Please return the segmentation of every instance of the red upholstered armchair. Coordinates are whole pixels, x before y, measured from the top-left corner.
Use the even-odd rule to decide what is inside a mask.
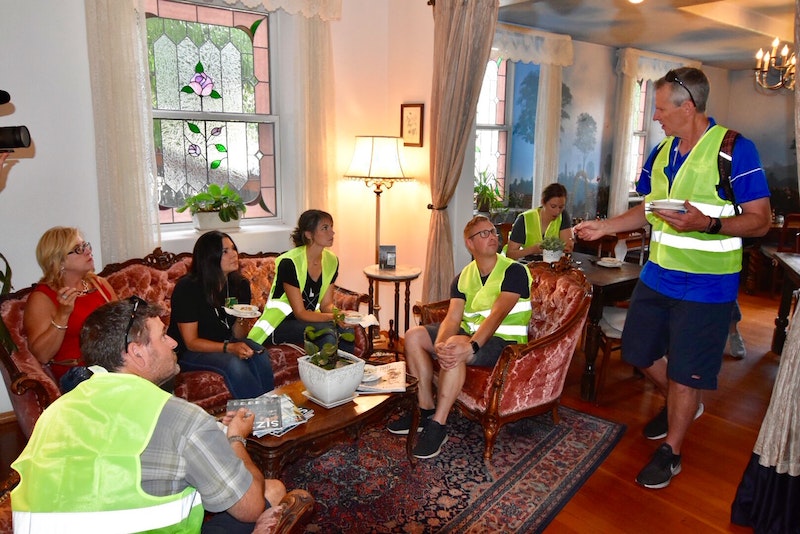
[[[468,366],[465,385],[455,404],[465,416],[480,423],[484,430],[485,441],[484,458],[491,459],[495,440],[500,427],[507,423],[546,412],[551,410],[555,425],[559,422],[558,405],[573,354],[581,336],[591,300],[591,286],[581,271],[572,267],[567,260],[553,264],[539,262],[528,265],[533,278],[531,294],[532,315],[528,330],[529,342],[524,345],[512,345],[506,348],[493,368]],[[417,310],[423,323],[441,321],[446,314],[448,303],[444,301],[421,306]]]

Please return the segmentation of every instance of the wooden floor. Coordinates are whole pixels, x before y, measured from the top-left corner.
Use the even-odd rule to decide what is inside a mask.
[[[645,439],[641,434],[642,426],[662,407],[662,400],[650,383],[633,377],[629,368],[619,361],[618,353],[613,356],[604,394],[599,406],[581,402],[579,395],[583,357],[574,358],[563,399],[564,405],[627,425],[627,432],[608,458],[584,485],[548,527],[546,533],[612,533],[753,532],[746,528],[732,526],[729,521],[731,504],[742,473],[748,461],[767,407],[779,360],[769,352],[778,300],[763,296],[742,295],[740,301],[744,317],[739,326],[747,345],[748,354],[745,360],[725,359],[719,381],[719,390],[704,395],[705,412],[691,427],[683,448],[682,471],[666,489],[649,491],[635,484],[634,479],[660,442]],[[0,473],[5,474],[24,443],[16,423],[0,425]]]

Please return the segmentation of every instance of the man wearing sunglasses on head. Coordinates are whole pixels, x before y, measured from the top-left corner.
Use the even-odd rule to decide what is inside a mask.
[[[437,456],[447,439],[446,423],[448,415],[465,381],[465,369],[467,365],[493,367],[506,346],[513,343],[526,343],[528,326],[531,314],[530,296],[531,276],[527,267],[498,253],[498,235],[492,222],[484,216],[477,216],[467,223],[463,233],[466,247],[474,258],[451,283],[448,313],[442,323],[413,327],[406,332],[404,348],[410,374],[420,379],[418,395],[421,416],[418,431],[423,431],[412,453],[418,458],[431,458]],[[408,434],[412,423],[412,414],[408,414],[389,423],[388,430],[395,434]],[[433,359],[438,359],[439,369],[436,399],[433,392]]]
[[[636,189],[646,201],[609,220],[583,222],[574,228],[581,239],[594,240],[606,235],[652,225],[649,259],[634,290],[622,337],[623,360],[640,368],[666,398],[666,405],[642,432],[649,439],[666,438],[636,478],[637,483],[651,489],[665,488],[681,469],[681,447],[689,426],[704,411],[700,399],[703,390],[716,390],[733,307],[737,297],[742,258],[742,237],[761,237],[769,230],[771,214],[767,181],[754,143],[739,134],[730,152],[724,152],[727,130],[705,114],[710,85],[703,71],[689,67],[672,70],[655,82],[655,111],[652,119],[659,122],[668,137],[652,150],[642,170]],[[722,156],[730,162],[726,171]]]
[[[160,318],[165,310],[138,297],[102,305],[87,318],[81,332],[81,350],[94,375],[57,400],[43,412],[25,449],[12,466],[21,475],[21,482],[12,492],[13,523],[18,532],[194,532],[215,533],[253,532],[254,523],[266,507],[277,505],[287,491],[279,480],[265,480],[245,449],[246,438],[252,431],[254,417],[244,409],[226,414],[227,437],[214,418],[196,405],[172,396],[157,386],[179,373],[174,340],[166,335],[166,327]],[[204,511],[220,512],[204,524]]]

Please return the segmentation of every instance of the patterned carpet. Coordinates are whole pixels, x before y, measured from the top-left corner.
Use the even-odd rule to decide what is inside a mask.
[[[449,439],[438,458],[420,460],[413,471],[405,457],[405,437],[389,434],[382,425],[367,428],[356,442],[337,446],[316,459],[301,459],[288,467],[281,476],[287,487],[308,489],[316,499],[316,511],[305,532],[325,533],[398,532],[426,533],[441,532],[541,532],[608,455],[624,433],[626,427],[561,406],[561,424],[555,427],[549,414],[507,425],[499,433],[491,466],[482,461],[483,437],[481,427],[455,412],[448,421]]]

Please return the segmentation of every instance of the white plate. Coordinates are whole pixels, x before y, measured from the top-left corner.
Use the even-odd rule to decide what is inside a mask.
[[[685,211],[684,200],[657,200],[652,202],[651,203],[651,209],[673,211]]]
[[[363,318],[363,315],[357,312],[351,311],[344,311],[345,316],[344,320],[345,324],[359,324]]]
[[[613,258],[603,258],[597,261],[597,265],[608,268],[614,268],[621,267],[624,262],[620,260]]]
[[[232,308],[224,307],[224,309],[229,315],[240,318],[256,318],[260,317],[261,313],[259,310],[249,311],[240,310]]]
[[[336,407],[348,403],[354,399],[359,395],[356,393],[351,397],[332,403],[325,403],[318,399],[314,397],[305,389],[302,393],[305,397],[314,402],[328,409]]]

